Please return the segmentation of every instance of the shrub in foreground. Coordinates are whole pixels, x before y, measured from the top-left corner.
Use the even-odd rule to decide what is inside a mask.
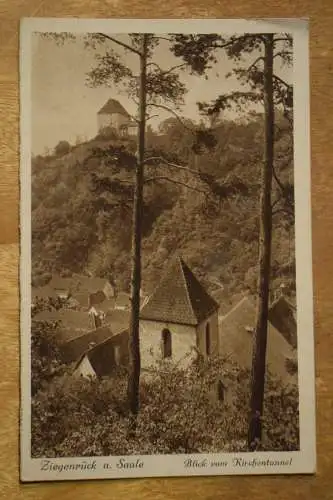
[[[200,363],[187,370],[171,365],[165,365],[149,376],[141,376],[141,408],[134,431],[131,426],[126,401],[126,373],[117,373],[109,379],[100,381],[74,378],[68,375],[59,378],[51,383],[47,390],[39,391],[32,400],[32,444],[33,456],[96,456],[138,454],[207,453],[246,451],[249,381],[249,372],[241,369],[229,361],[218,359]],[[264,439],[260,449],[274,451],[298,450],[298,403],[296,388],[284,388],[280,382],[268,377],[264,419]],[[217,379],[223,379],[225,390],[224,402],[217,397],[216,384]]]

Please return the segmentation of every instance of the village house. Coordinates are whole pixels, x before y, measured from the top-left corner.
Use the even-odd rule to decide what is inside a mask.
[[[89,340],[89,347],[82,353],[77,362],[74,369],[74,375],[79,376],[97,378],[105,377],[111,375],[117,367],[128,365],[128,339],[129,341],[128,328],[119,332],[113,333],[109,327],[104,327],[102,335],[107,334],[107,329],[109,330],[107,339],[100,341],[101,333],[97,330]],[[76,344],[76,349],[79,347]],[[82,348],[83,342],[80,347]]]
[[[118,135],[126,137],[132,137],[137,135],[138,131],[138,127],[136,122],[131,118],[129,114],[118,100],[113,99],[109,99],[99,111],[98,110],[97,117],[98,131],[101,132],[104,130],[109,128],[114,130]]]
[[[232,360],[236,361],[241,367],[250,369],[252,365],[253,339],[256,310],[254,300],[249,296],[245,296],[224,316],[220,319],[219,334],[220,355],[230,356]],[[297,374],[289,372],[288,365],[297,365],[297,352],[269,320],[268,325],[267,341],[266,362],[268,371],[274,376],[282,380],[286,383],[297,383]]]
[[[105,318],[107,314],[114,310],[115,308],[115,298],[110,298],[112,299],[107,299],[100,303],[93,305],[90,307],[90,311],[94,311],[98,314]]]
[[[48,288],[59,297],[65,299],[71,297],[82,307],[90,307],[113,297],[115,293],[113,287],[107,279],[103,278],[78,275],[74,275],[70,277],[63,277],[54,275],[48,285]]]
[[[64,342],[68,341],[89,331],[95,328],[99,324],[93,316],[86,311],[78,311],[64,308],[57,310],[44,310],[36,314],[33,318],[34,321],[41,322],[55,322],[59,323],[58,334],[59,341]]]
[[[111,328],[115,331],[123,330],[129,327],[130,321],[130,311],[126,310],[118,310],[114,309],[109,311],[105,314],[105,324],[111,325]]]
[[[218,352],[218,304],[207,292],[203,286],[194,275],[183,259],[177,257],[172,261],[160,283],[140,312],[140,338],[142,366],[148,368],[158,361],[164,359],[171,359],[176,362],[180,362],[189,358],[199,352],[206,357]]]
[[[269,320],[272,325],[280,332],[290,345],[295,348],[297,347],[297,329],[296,306],[291,303],[284,295],[282,295],[274,301],[270,308],[269,313]]]
[[[78,275],[74,275],[72,279],[73,279],[73,293],[89,293],[90,297],[90,304],[93,305],[100,303],[107,299],[114,297],[115,293],[114,288],[111,284],[106,278],[94,277]]]
[[[74,336],[65,340],[60,343],[60,347],[63,357],[64,361],[67,363],[77,363],[83,354],[87,352],[90,348],[94,347],[102,343],[109,338],[114,335],[114,332],[119,332],[120,330],[116,331],[112,330],[111,325],[104,325],[96,329],[97,328],[93,328],[83,332],[79,335]]]
[[[63,277],[56,275],[54,275],[48,284],[50,288],[54,290],[58,297],[65,300],[68,299],[71,293],[71,290],[73,286],[73,282],[72,278],[67,277]]]
[[[50,286],[46,285],[42,287],[32,287],[31,290],[31,305],[34,306],[38,300],[58,299],[58,295],[54,289]]]
[[[131,300],[130,295],[124,292],[119,292],[116,297],[115,300],[115,304],[114,308],[120,310],[129,310],[131,305]]]

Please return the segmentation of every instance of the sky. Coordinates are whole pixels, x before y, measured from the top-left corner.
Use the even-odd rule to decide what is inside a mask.
[[[91,88],[86,85],[86,73],[96,65],[96,51],[85,48],[82,37],[78,35],[74,42],[70,41],[60,46],[50,39],[41,38],[38,34],[34,34],[32,42],[32,69],[31,73],[32,93],[32,154],[42,154],[55,147],[60,140],[66,140],[73,144],[78,140],[87,140],[97,135],[97,112],[109,98],[117,99],[131,115],[135,115],[137,110],[134,102],[124,94],[119,92],[116,86]],[[239,83],[233,78],[228,79],[224,76],[236,66],[220,51],[218,62],[208,74],[208,80],[182,71],[181,79],[188,89],[181,112],[182,116],[196,121],[200,119],[197,106],[198,101],[211,101],[219,95],[239,88]],[[180,63],[180,60],[171,54],[167,42],[162,42],[155,51],[153,61],[157,62],[163,70]],[[138,70],[138,57],[134,54],[125,53],[121,47],[116,50],[134,72]],[[280,67],[277,59],[276,72],[288,82],[292,82],[292,69]],[[159,111],[159,116],[151,120],[150,124],[156,129],[160,122],[171,116],[167,112]],[[127,35],[118,35],[119,40],[128,41]],[[253,55],[243,63],[250,65],[253,60]],[[109,47],[116,46],[111,41]]]

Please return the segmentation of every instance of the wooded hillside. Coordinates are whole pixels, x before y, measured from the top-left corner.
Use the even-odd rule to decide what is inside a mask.
[[[143,237],[143,289],[148,293],[155,287],[166,261],[176,252],[180,253],[210,290],[217,287],[212,283],[218,281],[227,288],[230,296],[255,286],[258,251],[258,231],[259,171],[261,163],[263,143],[263,120],[260,114],[248,122],[219,121],[214,130],[215,144],[195,152],[193,131],[205,127],[171,118],[162,123],[158,134],[149,129],[147,133],[147,157],[162,154],[176,163],[201,171],[199,175],[157,163],[146,167],[146,175]],[[69,151],[56,149],[54,155],[34,157],[32,161],[32,278],[35,285],[45,283],[53,272],[68,274],[79,272],[108,277],[120,290],[129,288],[132,202],[134,167],[130,160],[112,164],[111,155],[106,162],[100,154],[122,146],[125,154],[135,152],[135,143],[112,135],[99,136],[88,142],[70,147]],[[290,192],[284,193],[285,205],[275,204],[279,208],[273,218],[272,294],[283,282],[289,295],[293,297],[295,288],[292,137],[289,123],[279,116],[275,142],[276,156],[273,202],[280,197],[282,183]],[[109,192],[96,191],[96,178],[107,175],[110,181]],[[229,179],[235,187],[231,190],[223,186]],[[152,175],[161,177],[158,181],[148,182]],[[204,195],[208,191],[217,195]]]

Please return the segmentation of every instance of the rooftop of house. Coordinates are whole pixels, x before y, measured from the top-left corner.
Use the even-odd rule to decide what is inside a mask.
[[[39,298],[57,298],[57,295],[54,289],[49,285],[46,285],[42,287],[32,287],[31,292],[31,297],[32,299]]]
[[[78,367],[86,355],[92,365],[95,371],[98,366],[95,362],[102,354],[103,357],[103,352],[106,346],[111,345],[117,345],[120,339],[120,336],[126,336],[128,339],[128,329],[121,330],[120,332],[114,334],[109,330],[110,335],[103,338],[105,333],[107,336],[107,331],[104,327],[95,331],[94,341],[90,341],[90,346],[88,345],[86,350],[84,350],[80,356],[77,361],[74,370]],[[82,339],[82,343],[80,345],[77,341],[77,349],[84,347],[84,339]]]
[[[85,353],[90,349],[92,344],[97,346],[114,335],[114,334],[110,326],[106,325],[96,329],[90,330],[76,337],[69,340],[62,345],[62,351],[64,358],[67,362],[77,362],[82,356]]]
[[[126,310],[114,309],[116,310],[111,310],[107,312],[105,317],[105,321],[111,328],[114,333],[118,332],[129,327],[130,319],[130,312]]]
[[[95,293],[98,291],[103,290],[105,286],[109,284],[109,281],[105,278],[84,276],[80,275],[74,275],[71,277],[63,277],[54,275],[48,285],[55,290],[63,290],[70,291],[74,294],[87,292],[91,293]]]
[[[116,297],[115,302],[115,307],[129,307],[130,305],[130,299],[131,301],[130,295],[124,292],[119,292]]]
[[[109,312],[114,310],[115,303],[115,299],[113,298],[109,299],[107,299],[100,303],[96,305],[95,304],[95,309],[100,312],[104,312],[106,314]]]
[[[119,101],[114,99],[109,99],[102,107],[98,112],[98,114],[111,114],[115,113],[125,115],[123,116],[129,117],[128,113]]]
[[[88,292],[84,291],[80,292],[74,292],[72,295],[72,299],[76,301],[79,306],[84,307],[88,307],[89,305],[89,298],[90,294]]]
[[[235,300],[233,299],[225,288],[220,288],[211,292],[211,295],[214,299],[219,305],[219,314],[223,315],[228,313],[228,312],[239,299],[239,298]]]
[[[282,295],[278,299],[274,301],[270,308],[269,313],[269,319],[271,323],[286,339],[290,343],[294,346],[298,345],[297,344],[297,329],[296,312],[296,308],[286,297]]]
[[[219,308],[218,304],[207,292],[203,286],[198,280],[182,258],[176,257],[172,261],[166,272],[162,278],[160,283],[141,310],[140,315],[141,319],[191,325],[195,326],[199,324]]]
[[[77,284],[78,289],[81,291],[87,291],[91,293],[95,293],[98,291],[103,290],[105,286],[109,285],[109,281],[105,278],[96,277],[80,276],[75,276],[75,280]]]
[[[93,328],[93,320],[90,315],[86,312],[67,309],[59,309],[61,310],[42,311],[33,317],[33,321],[46,322],[51,322],[58,321],[60,327],[59,340],[63,342],[67,342],[81,334],[90,330]]]
[[[243,367],[250,368],[252,363],[253,336],[255,321],[255,304],[251,297],[245,297],[239,302],[220,320],[220,345],[221,353],[232,356],[233,360]],[[286,341],[282,334],[269,322],[268,325],[267,348],[267,355],[266,359],[268,368],[271,373],[284,381],[295,382],[295,376],[289,375],[285,365],[288,358],[297,360],[297,354],[290,344]]]
[[[55,290],[57,290],[70,291],[73,285],[73,279],[69,277],[64,277],[56,275],[53,275],[48,285],[51,287]]]

